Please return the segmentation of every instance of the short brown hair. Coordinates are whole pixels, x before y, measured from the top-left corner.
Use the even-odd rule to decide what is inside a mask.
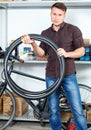
[[[60,2],[58,2],[54,4],[51,6],[51,10],[54,6],[55,7],[62,10],[66,12],[67,8],[64,3]]]

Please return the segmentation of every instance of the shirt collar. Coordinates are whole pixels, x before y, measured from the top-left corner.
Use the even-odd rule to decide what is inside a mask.
[[[59,30],[62,29],[65,23],[64,21],[60,26]],[[55,31],[53,27],[53,23],[51,27],[53,31]]]

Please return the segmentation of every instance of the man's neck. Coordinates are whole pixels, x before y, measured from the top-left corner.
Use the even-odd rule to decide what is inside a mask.
[[[57,31],[59,30],[61,25],[54,25],[53,23],[53,28],[56,32]]]
[[[64,22],[58,25],[53,24],[52,26],[55,31],[57,31],[64,26]]]

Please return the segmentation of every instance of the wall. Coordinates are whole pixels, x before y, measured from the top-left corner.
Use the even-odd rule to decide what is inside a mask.
[[[7,40],[6,36],[7,32],[6,31],[6,21],[7,15],[6,14],[6,10],[2,9],[0,9],[0,45],[4,50],[6,46],[6,38]]]
[[[42,30],[50,26],[50,17],[49,13],[50,13],[48,9],[28,9],[22,10],[24,9],[18,10],[12,10],[12,9],[8,11],[8,41],[12,40],[10,39],[15,39],[20,36],[24,34],[29,34],[34,33],[38,34],[36,33],[40,34]]]
[[[50,26],[51,23],[50,18],[50,9],[27,9],[23,10],[25,9],[18,10],[20,9],[16,10],[12,9],[8,11],[8,42],[13,39],[15,39],[20,36],[27,33],[38,33],[40,34],[42,30],[43,30]],[[83,34],[83,38],[90,38],[91,40],[91,34],[90,36],[91,32],[90,26],[91,20],[91,9],[68,9],[67,11],[67,15],[65,21],[68,22],[72,23],[73,24],[78,26],[81,30]]]
[[[8,12],[8,45],[12,39],[13,40],[14,40],[22,35],[27,34],[33,33],[40,34],[42,30],[43,30],[50,26],[51,23],[50,18],[50,9],[15,9],[9,9]],[[91,19],[91,9],[68,9],[67,14],[65,21],[73,24],[78,26],[81,30],[83,34],[83,38],[89,38],[91,41],[91,31],[90,27]],[[89,65],[85,64],[86,65],[80,64],[76,64],[77,69],[77,73],[78,81],[81,83],[83,83],[91,86],[90,80],[91,74],[90,63]],[[20,70],[22,69],[23,71],[28,72],[34,75],[36,75],[36,74],[41,77],[45,77],[44,74],[45,64],[36,64],[38,63],[31,64],[27,63],[29,64],[23,65],[17,64],[17,69]],[[23,86],[30,86],[26,79],[21,80],[15,76],[13,77],[18,81],[19,79],[19,84]],[[32,81],[32,85],[40,85],[37,83]],[[40,86],[42,86],[41,84]],[[36,87],[35,88],[36,90]]]

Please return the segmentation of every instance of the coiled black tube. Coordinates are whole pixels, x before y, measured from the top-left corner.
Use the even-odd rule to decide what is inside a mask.
[[[57,56],[59,61],[60,67],[60,71],[59,69],[60,74],[59,78],[57,80],[50,88],[40,91],[36,92],[30,91],[23,89],[14,82],[10,76],[10,74],[8,70],[8,61],[10,56],[12,52],[16,47],[22,43],[21,38],[20,36],[18,39],[17,39],[10,45],[7,53],[4,60],[4,64],[5,72],[4,70],[5,77],[9,86],[11,87],[11,89],[19,95],[23,97],[23,98],[34,99],[34,100],[37,99],[44,98],[50,95],[51,94],[57,89],[61,82],[63,78],[64,74],[65,66],[64,62],[64,58],[62,55],[61,57]],[[47,44],[56,52],[58,48],[55,43],[46,37],[41,35],[35,34],[29,34],[30,38],[32,38],[38,41],[45,42],[43,43]]]

